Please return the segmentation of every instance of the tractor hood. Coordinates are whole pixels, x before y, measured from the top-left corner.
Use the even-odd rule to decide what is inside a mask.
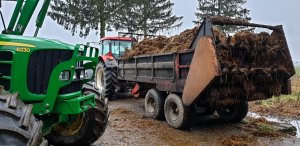
[[[70,50],[74,50],[74,46],[71,45],[57,40],[48,39],[42,38],[32,37],[28,37],[24,36],[0,34],[0,40],[1,38],[0,45],[1,46],[7,46],[26,47],[30,48],[47,49],[57,49]]]

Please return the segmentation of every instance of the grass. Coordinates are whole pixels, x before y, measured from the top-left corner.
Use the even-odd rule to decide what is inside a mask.
[[[265,124],[262,124],[258,126],[258,129],[263,132],[273,132],[277,130],[273,127],[273,126]]]
[[[270,99],[259,101],[261,105],[266,106],[270,106],[286,102],[295,103],[297,103],[298,104],[300,100],[299,93],[294,93],[290,95],[282,95],[278,97],[274,97]]]
[[[296,75],[298,75],[299,77],[300,73],[300,67],[295,67],[296,71]]]

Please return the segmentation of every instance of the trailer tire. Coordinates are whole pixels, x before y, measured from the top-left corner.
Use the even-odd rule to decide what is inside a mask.
[[[147,93],[145,97],[145,106],[146,116],[153,119],[162,120],[164,117],[164,104],[165,98],[161,92],[156,89],[150,89]]]
[[[83,89],[83,93],[86,94],[94,93],[96,96],[95,100],[96,104],[94,108],[87,111],[82,114],[82,123],[81,123],[79,128],[73,131],[77,130],[76,132],[70,131],[68,134],[68,129],[62,125],[62,128],[66,128],[61,130],[61,127],[54,127],[60,129],[54,129],[50,134],[46,136],[50,143],[54,145],[77,146],[86,145],[90,145],[98,139],[104,132],[107,126],[108,120],[108,112],[107,101],[104,100],[100,98],[100,94],[96,91],[92,89]]]
[[[25,104],[20,100],[18,98],[18,94],[16,93],[14,94],[0,95],[0,145],[17,145],[40,146],[44,146],[48,145],[47,140],[44,139],[42,133],[43,122],[36,120],[35,116],[32,113],[33,106],[29,104]]]
[[[227,122],[231,122],[235,123],[239,122],[245,118],[248,112],[248,102],[246,101],[244,101],[238,104],[232,105],[230,105],[226,106],[217,110],[217,112],[221,119]]]
[[[105,98],[107,98],[110,100],[112,99],[116,88],[115,89],[117,82],[117,75],[116,71],[112,68],[107,68],[103,62],[101,60],[96,67],[95,74],[95,86],[99,91],[101,95]]]
[[[167,123],[172,127],[178,129],[183,129],[188,128],[188,123],[189,111],[188,107],[185,107],[181,99],[178,95],[174,94],[169,94],[166,99],[164,107],[164,112]]]
[[[211,115],[215,113],[215,109],[211,108],[212,107],[207,107],[207,108],[204,113],[204,115]]]

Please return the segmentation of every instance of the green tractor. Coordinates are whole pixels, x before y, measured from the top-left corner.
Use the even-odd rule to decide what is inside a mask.
[[[62,42],[48,39],[38,38],[36,36],[44,21],[50,2],[50,0],[45,0],[39,13],[36,22],[37,30],[34,35],[36,37],[28,37],[22,36],[37,6],[39,0],[17,0],[16,6],[7,29],[3,20],[3,15],[1,14],[4,30],[0,36],[0,145],[45,145],[49,144],[58,145],[90,145],[100,137],[106,129],[108,118],[108,113],[107,100],[98,93],[93,87],[85,86],[85,84],[95,77],[86,75],[86,71],[92,71],[93,73],[98,62],[98,49],[82,45],[73,46]]]

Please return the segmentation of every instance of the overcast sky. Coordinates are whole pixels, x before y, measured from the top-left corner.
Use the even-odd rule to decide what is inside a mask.
[[[270,25],[274,25],[283,24],[290,50],[294,60],[300,61],[300,42],[300,10],[299,8],[300,4],[299,0],[259,0],[248,0],[246,6],[250,11],[250,15],[252,18],[252,22],[266,24]],[[85,44],[87,42],[94,41],[98,41],[99,37],[92,33],[85,39],[78,37],[78,34],[74,36],[71,35],[70,31],[64,30],[63,27],[57,24],[51,18],[47,17],[45,22],[42,28],[39,33],[39,36],[42,37],[56,39],[72,44],[81,43]],[[172,34],[176,34],[188,28],[191,28],[195,25],[191,22],[196,19],[194,14],[196,10],[197,6],[197,0],[171,0],[175,3],[174,9],[174,13],[180,16],[184,16],[183,23],[182,27],[177,29],[172,32]],[[7,26],[15,4],[15,2],[2,2],[2,6],[1,10],[4,15]],[[34,35],[35,17],[33,18],[27,30],[26,29],[25,35],[30,36]],[[118,33],[111,32],[106,35],[115,35]]]

